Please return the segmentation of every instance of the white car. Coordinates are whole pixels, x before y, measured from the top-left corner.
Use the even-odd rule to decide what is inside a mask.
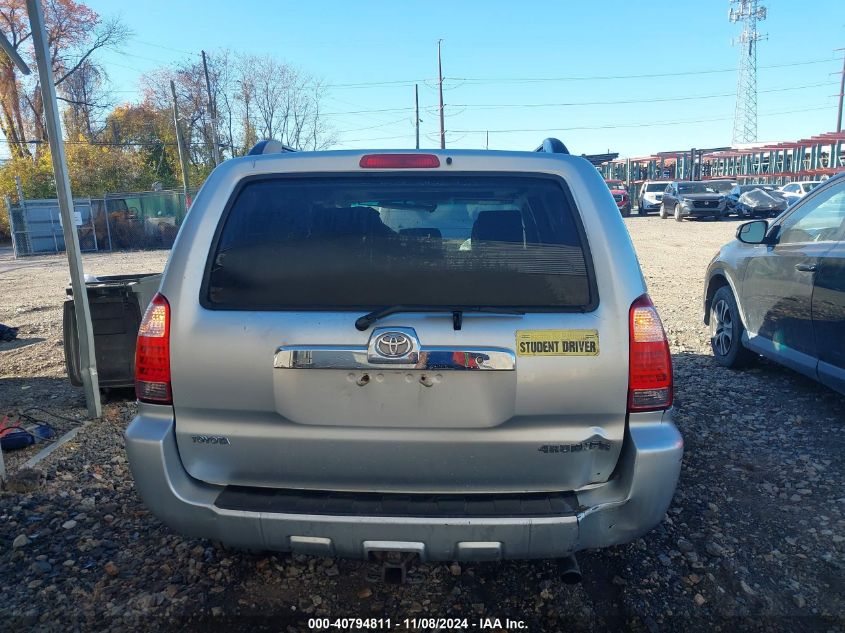
[[[793,182],[783,186],[779,190],[787,200],[788,204],[791,205],[799,200],[822,182],[820,181],[805,181],[801,182]]]
[[[641,187],[638,202],[638,215],[644,215],[651,211],[658,211],[661,205],[663,194],[670,181],[645,181]]]

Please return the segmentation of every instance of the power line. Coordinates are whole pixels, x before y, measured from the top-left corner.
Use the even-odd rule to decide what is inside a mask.
[[[135,58],[147,61],[150,61],[162,64],[172,64],[174,60],[169,60],[167,61],[136,54],[137,53],[128,53],[124,51],[116,50],[112,50],[111,52],[118,55],[131,58]]]
[[[606,129],[646,127],[654,127],[716,121],[732,120],[733,117],[717,117],[715,118],[699,118],[670,121],[658,121],[643,123],[598,125],[588,126],[580,126],[561,128],[538,128],[487,130],[488,129],[466,130],[457,129],[452,131],[464,133],[484,133],[488,132],[502,133],[547,132]],[[788,110],[763,114],[758,116],[774,116],[830,109],[826,106],[811,107],[794,110]]]
[[[191,55],[199,55],[194,51],[187,51],[187,50],[170,47],[154,43],[141,40],[133,39],[132,41],[140,44],[153,47],[180,53]]]
[[[574,81],[617,80],[687,76],[723,73],[731,73],[736,72],[736,68],[724,68],[722,69],[713,69],[659,73],[619,75],[600,75],[553,77],[513,78],[506,78],[484,77],[480,78],[450,77],[449,80],[456,80],[471,83],[522,83],[541,82]],[[773,69],[809,65],[830,62],[832,58],[821,59],[765,66],[759,66],[758,69]]]
[[[511,108],[560,107],[595,106],[632,104],[682,101],[728,97],[735,97],[735,92],[675,97],[637,99],[570,102],[523,104],[450,104],[454,107],[460,107],[486,109]],[[829,81],[819,83],[798,86],[786,87],[758,91],[764,93],[790,91],[831,85]]]
[[[366,127],[356,128],[337,132],[338,134],[342,134],[346,133],[363,131],[380,128],[387,127],[408,121],[408,117],[403,117],[396,120],[374,125]]]

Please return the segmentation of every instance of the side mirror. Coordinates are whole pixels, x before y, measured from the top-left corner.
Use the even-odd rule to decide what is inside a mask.
[[[756,220],[741,224],[738,228],[736,234],[736,238],[741,242],[748,244],[760,244],[767,243],[766,237],[769,227],[767,220]]]

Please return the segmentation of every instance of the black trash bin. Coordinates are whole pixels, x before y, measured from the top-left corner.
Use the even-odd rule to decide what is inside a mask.
[[[100,388],[125,388],[134,386],[134,360],[137,335],[142,315],[158,289],[161,279],[161,273],[106,276],[85,279],[90,308],[94,338],[95,354]],[[72,289],[69,285],[66,290],[69,299],[64,304],[63,322],[65,358],[68,376],[73,386],[82,386],[79,347]]]

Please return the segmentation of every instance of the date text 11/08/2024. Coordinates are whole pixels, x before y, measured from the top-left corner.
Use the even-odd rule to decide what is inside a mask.
[[[424,630],[445,630],[449,631],[468,630],[527,630],[526,622],[519,620],[492,618],[480,618],[476,619],[462,618],[438,618],[420,617],[416,618],[393,619],[389,618],[309,618],[307,627],[312,630],[343,630],[347,631],[360,630],[405,630],[409,631]]]

